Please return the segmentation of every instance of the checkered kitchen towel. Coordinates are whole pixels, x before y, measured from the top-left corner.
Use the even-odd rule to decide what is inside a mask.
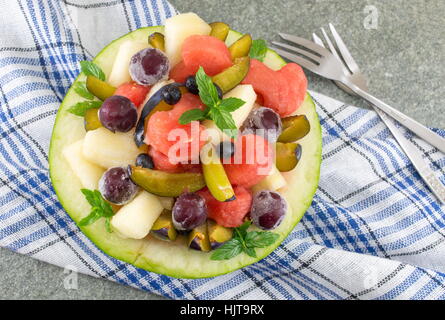
[[[129,31],[144,26],[161,24],[166,17],[175,14],[175,10],[164,0],[93,0],[1,0],[0,8],[0,245],[10,249],[59,266],[73,265],[81,272],[136,287],[171,298],[200,299],[430,299],[445,299],[445,212],[428,190],[384,125],[373,112],[348,106],[318,94],[313,93],[323,128],[323,161],[320,185],[312,205],[300,223],[283,244],[268,257],[260,262],[230,274],[210,279],[196,280],[181,280],[144,271],[109,257],[94,246],[79,230],[62,208],[52,188],[48,175],[48,152],[51,130],[59,104],[79,71],[79,61],[92,58],[105,44]],[[445,156],[418,139],[410,137],[439,176],[445,183]]]

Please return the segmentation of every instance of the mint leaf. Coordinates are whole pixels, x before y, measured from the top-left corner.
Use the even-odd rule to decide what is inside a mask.
[[[201,66],[195,76],[199,91],[199,95],[201,99],[204,104],[211,108],[219,104],[220,99],[219,99],[217,90],[210,77],[207,75]]]
[[[80,96],[84,98],[89,100],[93,100],[94,99],[94,95],[90,93],[86,87],[86,83],[84,82],[76,82],[73,88],[74,88],[74,91]]]
[[[237,231],[237,233],[238,231],[242,238],[244,238],[245,237],[247,233],[247,229],[251,226],[252,222],[251,221],[247,221],[243,223],[240,227],[236,228]]]
[[[279,237],[279,235],[275,233],[269,232],[265,232],[254,231],[247,233],[247,234],[245,238],[245,243],[247,247],[252,248],[263,248],[268,246],[274,243]]]
[[[254,248],[248,247],[244,247],[243,250],[245,253],[251,257],[256,258],[257,256]]]
[[[108,232],[112,232],[110,224],[110,219],[114,214],[112,207],[102,196],[100,192],[96,190],[81,189],[81,191],[92,208],[90,214],[79,222],[79,226],[87,226],[95,222],[101,218],[105,218],[105,226]]]
[[[230,98],[223,99],[220,103],[219,108],[223,110],[228,112],[232,112],[238,109],[245,104],[245,101],[242,100],[234,97],[230,97]]]
[[[105,217],[110,217],[114,215],[114,212],[110,204],[103,198],[101,194],[98,190],[94,190],[94,194],[102,211],[102,215]]]
[[[100,218],[101,218],[100,211],[99,209],[95,207],[92,210],[88,216],[84,218],[79,222],[79,226],[86,226],[91,224],[95,222]]]
[[[211,260],[227,260],[232,258],[236,256],[242,252],[243,250],[241,243],[238,239],[234,238],[225,243],[220,247],[213,252],[211,256]]]
[[[248,232],[247,230],[251,225],[251,221],[247,221],[240,226],[241,227],[234,228],[234,237],[225,243],[219,248],[214,251],[211,257],[212,260],[225,260],[230,259],[243,252],[251,257],[256,258],[257,256],[255,248],[264,248],[274,243],[279,238],[278,234],[266,231],[254,231]]]
[[[105,225],[107,232],[111,233],[113,232],[111,226],[111,218],[109,217],[108,216],[105,220]]]
[[[252,45],[249,54],[250,57],[256,59],[260,61],[263,61],[266,55],[268,49],[266,40],[261,39],[257,39],[252,42]]]
[[[106,78],[104,73],[100,67],[94,63],[90,61],[81,61],[80,63],[81,69],[84,74],[88,76],[93,76],[103,81],[105,81],[105,77]]]
[[[81,191],[84,195],[89,204],[93,207],[97,206],[96,198],[94,192],[94,191],[86,189],[81,189]]]
[[[183,125],[187,124],[193,121],[196,121],[205,119],[205,115],[206,113],[200,109],[191,109],[193,110],[189,110],[183,113],[179,119],[179,123]]]
[[[86,111],[93,108],[100,108],[101,104],[102,106],[102,101],[84,101],[76,104],[69,108],[67,111],[75,115],[80,116],[85,116]]]
[[[207,110],[201,111],[196,109],[187,111],[180,117],[179,122],[181,124],[186,124],[192,122],[190,121],[209,119],[213,120],[218,128],[230,136],[235,138],[237,135],[237,128],[232,116],[231,113],[246,103],[243,100],[235,98],[229,98],[222,100],[219,98],[217,90],[211,78],[207,75],[202,67],[200,67],[197,72],[195,77],[198,88],[201,101],[207,106]]]
[[[237,128],[235,123],[230,113],[220,109],[214,108],[209,111],[210,118],[211,117],[219,129],[220,129],[230,136],[234,138],[237,136]]]

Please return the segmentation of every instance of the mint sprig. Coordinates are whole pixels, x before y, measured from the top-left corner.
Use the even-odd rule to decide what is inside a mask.
[[[212,260],[227,260],[232,258],[238,255],[242,252],[242,248],[241,244],[238,239],[234,238],[225,243],[220,247],[214,251],[211,257]]]
[[[243,252],[256,259],[257,256],[254,248],[264,248],[273,244],[279,238],[278,234],[267,231],[253,231],[249,232],[247,231],[252,222],[248,221],[239,227],[234,228],[234,237],[225,243],[219,248],[214,251],[211,257],[211,260],[228,260],[238,255]]]
[[[88,91],[87,87],[85,82],[76,82],[73,87],[74,91],[80,96],[84,98],[89,100],[93,100],[94,99],[94,95]]]
[[[106,218],[105,224],[107,231],[111,233],[112,232],[110,224],[110,219],[115,214],[110,204],[104,199],[99,191],[95,190],[81,189],[81,191],[92,208],[91,209],[90,214],[79,222],[79,226],[87,226],[95,222],[101,218]]]
[[[205,72],[201,66],[196,74],[196,83],[197,83],[201,100],[206,106],[206,110],[194,109],[184,112],[179,119],[179,123],[184,125],[189,123],[192,121],[207,120],[213,120],[218,128],[226,132],[233,137],[236,137],[237,128],[232,116],[231,113],[245,104],[245,101],[234,97],[223,99],[219,98],[217,89],[209,76]]]
[[[105,77],[106,78],[104,73],[100,67],[94,63],[90,61],[81,61],[80,63],[81,69],[84,74],[88,76],[93,76],[103,81],[105,81]]]
[[[93,108],[100,108],[102,104],[102,101],[83,101],[77,103],[69,108],[67,111],[75,115],[80,116],[85,116],[86,111]]]
[[[267,43],[265,40],[261,39],[257,39],[252,42],[252,45],[249,54],[250,57],[256,59],[260,61],[263,61],[267,53],[268,47],[267,48]]]

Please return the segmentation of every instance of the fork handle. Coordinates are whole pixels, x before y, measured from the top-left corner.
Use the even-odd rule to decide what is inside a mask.
[[[374,108],[383,121],[387,126],[400,146],[411,161],[417,171],[429,188],[441,203],[445,205],[445,186],[441,182],[429,165],[425,161],[421,153],[402,133],[396,126],[392,119],[390,119],[388,115],[379,109]]]
[[[341,82],[347,86],[358,95],[369,102],[373,105],[387,114],[421,138],[430,144],[435,147],[443,153],[445,153],[445,139],[425,126],[406,115],[390,106],[384,102],[363,90],[358,87],[346,79],[342,79]]]

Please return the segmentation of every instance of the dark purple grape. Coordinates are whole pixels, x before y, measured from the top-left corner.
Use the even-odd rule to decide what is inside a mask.
[[[233,142],[229,141],[224,141],[220,143],[217,148],[218,156],[222,159],[227,159],[233,156],[235,152],[235,146]]]
[[[286,213],[287,209],[287,203],[283,197],[279,193],[265,190],[259,192],[254,195],[250,215],[252,220],[255,225],[264,230],[270,230],[274,229],[279,226],[283,219]]]
[[[200,93],[199,92],[198,85],[197,85],[195,76],[188,76],[185,82],[185,86],[187,90],[191,93],[196,95]]]
[[[242,126],[244,127],[243,132],[245,134],[249,133],[253,133],[264,137],[268,140],[273,143],[277,141],[278,137],[282,131],[282,124],[280,116],[273,110],[265,107],[261,107],[252,111]]]
[[[127,168],[118,167],[114,167],[109,169],[104,173],[99,181],[99,190],[103,197],[110,202],[114,204],[121,205],[125,204],[131,201],[139,190],[138,186],[131,181]]]
[[[136,124],[138,115],[137,110],[135,106],[128,98],[121,96],[114,95],[108,98],[104,101],[99,111],[99,119],[103,126],[113,132],[127,132],[133,128]]]
[[[158,49],[152,48],[147,48],[142,50],[137,53],[131,58],[129,70],[132,79],[136,82],[141,85],[153,85],[162,80],[165,80],[168,76],[170,68],[170,64],[168,58],[163,52]]]
[[[172,212],[172,218],[175,229],[182,231],[188,231],[193,229],[199,226],[205,222],[207,218],[207,207],[204,198],[199,195],[195,193],[185,193],[178,197],[173,207]]]
[[[154,168],[154,164],[153,160],[151,156],[145,153],[142,153],[138,155],[136,159],[136,166],[142,167],[145,168],[152,169]]]
[[[178,103],[182,96],[180,89],[175,85],[168,85],[163,88],[163,90],[162,95],[165,102],[170,105],[174,105]]]

